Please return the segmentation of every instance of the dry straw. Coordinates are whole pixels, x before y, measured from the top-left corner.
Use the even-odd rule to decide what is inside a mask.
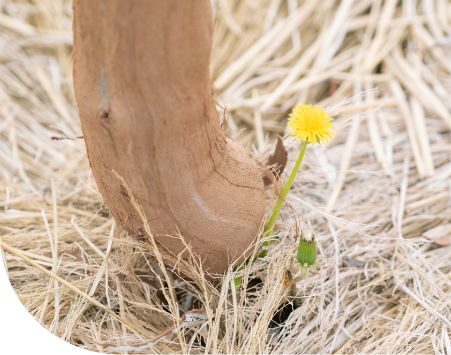
[[[174,270],[164,268],[165,259],[178,257],[131,240],[114,225],[98,194],[87,161],[73,97],[71,79],[71,0],[2,0],[0,6],[0,230],[2,252],[13,287],[30,313],[54,334],[78,346],[97,351],[141,353],[157,352],[328,353],[358,352],[395,353],[451,353],[450,246],[439,246],[430,240],[451,234],[451,113],[451,4],[446,0],[399,1],[359,0],[302,1],[298,0],[217,1],[212,71],[217,91],[218,109],[229,134],[264,160],[271,149],[276,134],[284,135],[287,115],[295,103],[314,102],[328,109],[336,120],[336,136],[327,148],[314,146],[303,164],[303,173],[294,184],[279,221],[280,243],[271,245],[268,255],[238,272],[230,271],[216,288],[204,278],[198,259],[179,260]],[[311,223],[318,246],[317,264],[303,277],[294,260],[297,242],[292,234],[298,221]],[[298,306],[283,319],[273,316],[288,301]],[[285,138],[292,165],[298,148],[292,138]],[[242,287],[238,292],[229,284],[242,275]],[[287,287],[287,270],[294,278]],[[278,327],[274,321],[285,320]]]

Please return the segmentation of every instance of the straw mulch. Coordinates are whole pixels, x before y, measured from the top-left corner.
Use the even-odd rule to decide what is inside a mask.
[[[247,147],[263,162],[273,148],[276,135],[284,135],[287,113],[297,102],[318,102],[336,117],[336,136],[328,146],[311,147],[278,226],[283,236],[264,258],[240,271],[230,271],[217,286],[206,281],[195,259],[173,270],[163,266],[165,255],[154,248],[131,240],[115,224],[101,200],[89,168],[74,101],[71,80],[71,1],[59,0],[2,0],[0,4],[0,222],[1,244],[11,283],[29,312],[54,334],[78,346],[102,352],[243,353],[451,353],[450,257],[451,211],[451,3],[446,0],[401,1],[389,0],[302,1],[298,0],[217,1],[212,71],[217,91],[218,110],[230,135]],[[297,243],[296,226],[310,222],[320,248],[317,264],[304,275],[292,258]],[[299,146],[287,136],[284,140],[289,152],[289,169]],[[243,285],[239,292],[227,285],[238,275],[243,275]],[[181,268],[191,277],[184,280],[176,275]],[[289,270],[294,280],[286,280]]]

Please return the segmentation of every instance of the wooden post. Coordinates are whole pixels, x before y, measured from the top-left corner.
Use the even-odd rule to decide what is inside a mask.
[[[225,138],[218,121],[209,71],[209,60],[212,41],[212,20],[209,0],[132,0],[74,0],[74,86],[88,155],[97,184],[107,206],[115,217],[131,235],[139,235],[142,230],[142,222],[130,203],[130,199],[117,177],[112,173],[113,169],[122,177],[143,209],[157,242],[177,253],[184,249],[179,240],[167,236],[179,231],[202,259],[209,272],[223,272],[231,260],[239,256],[252,242],[257,235],[265,210],[263,185],[260,168],[240,147]]]

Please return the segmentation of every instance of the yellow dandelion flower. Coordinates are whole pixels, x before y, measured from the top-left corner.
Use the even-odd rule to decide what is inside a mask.
[[[317,105],[303,104],[295,107],[289,116],[288,125],[293,132],[292,135],[296,138],[311,144],[322,143],[328,142],[332,137],[332,119],[329,115],[326,110]]]

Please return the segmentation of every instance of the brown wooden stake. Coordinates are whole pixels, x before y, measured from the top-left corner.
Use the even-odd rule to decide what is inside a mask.
[[[184,249],[180,241],[167,235],[179,231],[202,259],[210,272],[223,272],[232,260],[240,255],[252,242],[257,235],[265,210],[262,172],[256,163],[239,147],[225,137],[221,130],[214,103],[212,85],[209,73],[209,60],[212,41],[212,19],[209,1],[150,0],[75,0],[74,5],[74,78],[75,92],[88,154],[97,184],[105,202],[114,216],[131,235],[138,236],[143,229],[141,220],[131,205],[125,189],[112,172],[113,168],[124,179],[144,211],[157,242],[177,253]]]

